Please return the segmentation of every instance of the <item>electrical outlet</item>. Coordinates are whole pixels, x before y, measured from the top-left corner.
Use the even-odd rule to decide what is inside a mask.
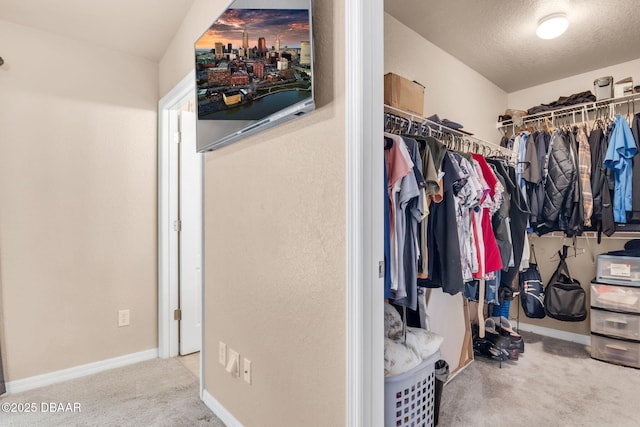
[[[118,313],[118,326],[121,327],[130,325],[130,312],[129,308],[124,310],[119,310]]]
[[[226,367],[227,348],[226,344],[220,341],[219,344],[219,363],[224,366]]]
[[[244,358],[243,363],[243,377],[244,381],[250,385],[251,383],[251,376],[252,368],[251,361],[246,358]]]

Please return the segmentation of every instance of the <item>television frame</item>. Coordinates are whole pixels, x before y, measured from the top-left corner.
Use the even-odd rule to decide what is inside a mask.
[[[309,97],[289,105],[263,117],[246,119],[206,119],[200,118],[200,105],[198,101],[198,82],[197,67],[194,76],[196,81],[197,131],[197,152],[206,152],[218,149],[265,130],[305,115],[315,110],[314,64],[315,60],[313,35],[313,0],[270,0],[265,7],[264,0],[234,0],[229,5],[198,38],[194,45],[194,64],[197,59],[197,43],[219,20],[229,9],[264,9],[283,10],[304,9],[308,10],[310,61],[310,84]]]

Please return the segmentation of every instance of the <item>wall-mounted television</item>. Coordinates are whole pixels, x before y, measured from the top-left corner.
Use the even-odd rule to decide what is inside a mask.
[[[211,151],[263,130],[313,111],[315,107],[313,87],[313,57],[312,0],[234,0],[195,43],[195,69],[197,108],[197,148],[199,152]]]

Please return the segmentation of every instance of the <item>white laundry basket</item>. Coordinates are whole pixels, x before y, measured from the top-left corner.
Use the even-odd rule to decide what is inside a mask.
[[[435,364],[440,356],[438,351],[435,354],[423,360],[419,365],[404,373],[395,376],[385,377],[385,427],[434,427],[435,375]]]

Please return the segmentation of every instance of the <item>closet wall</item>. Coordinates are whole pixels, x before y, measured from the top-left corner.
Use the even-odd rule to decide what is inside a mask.
[[[317,108],[314,113],[207,154],[205,158],[205,272],[204,307],[205,389],[245,426],[343,426],[346,418],[346,376],[345,151],[344,0],[315,1],[314,18],[316,68],[314,72]],[[160,65],[161,88],[169,91],[193,66],[193,42],[227,5],[227,1],[196,0]],[[228,374],[218,362],[219,340],[252,361],[253,376],[251,385]]]
[[[640,84],[640,59],[631,61],[565,78],[508,94],[508,104],[510,108],[526,110],[531,107],[556,100],[560,96],[565,96],[593,89],[593,82],[596,78],[606,76],[614,76],[614,82],[627,77],[633,77],[634,84]],[[627,239],[617,239],[603,237],[602,243],[598,245],[595,239],[578,238],[578,246],[586,249],[585,254],[567,260],[570,271],[581,283],[589,296],[589,284],[596,274],[595,258],[599,254],[622,248]],[[543,281],[548,280],[557,266],[557,261],[550,261],[550,257],[563,245],[563,237],[551,237],[545,236],[533,239]],[[562,322],[551,318],[539,319],[530,319],[521,315],[521,321],[534,325],[588,336],[590,332],[590,318],[582,322]],[[512,306],[511,314],[515,316],[517,307]],[[635,236],[627,234],[629,240]],[[624,113],[626,108],[622,107]],[[571,244],[569,239],[567,244]]]
[[[464,124],[464,130],[474,133],[477,137],[492,142],[500,142],[500,135],[496,128],[497,115],[507,107],[507,93],[488,80],[480,74],[424,38],[389,14],[384,13],[384,36],[385,40],[384,53],[384,73],[392,72],[411,80],[415,80],[426,86],[424,112],[425,118],[436,113],[441,119],[445,118]]]
[[[634,60],[561,79],[514,92],[507,94],[507,101],[509,108],[520,109],[524,110],[543,103],[548,103],[557,99],[561,96],[565,96],[589,90],[593,91],[593,81],[600,77],[609,76],[613,76],[615,82],[627,77],[632,77],[635,85],[640,84],[640,58]]]

